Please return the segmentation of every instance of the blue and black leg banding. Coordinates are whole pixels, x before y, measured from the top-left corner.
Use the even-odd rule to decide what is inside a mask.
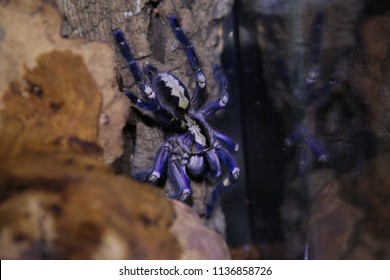
[[[140,99],[133,93],[127,90],[125,90],[124,93],[132,102],[133,104],[142,109],[148,111],[155,111],[159,108],[158,107],[155,102],[150,102],[150,100],[144,100]]]
[[[182,201],[186,201],[191,193],[190,179],[189,178],[185,169],[185,166],[181,164],[177,160],[173,160],[169,162],[168,167],[168,171],[170,180],[176,188],[176,192],[173,196],[172,198],[177,199]]]
[[[206,117],[214,114],[221,109],[225,107],[228,101],[227,83],[226,79],[222,71],[218,65],[214,64],[213,67],[213,72],[219,88],[219,98],[215,101],[207,104],[200,109],[201,113]]]
[[[229,171],[236,181],[238,179],[239,175],[239,169],[237,165],[232,157],[229,152],[225,150],[226,149],[221,146],[220,146],[216,148],[216,152],[218,156],[227,167]]]
[[[288,146],[294,145],[296,143],[300,143],[300,145],[307,145],[310,149],[313,154],[318,161],[323,162],[327,161],[328,157],[328,156],[321,144],[316,139],[313,135],[310,134],[300,125],[287,137],[285,141]],[[305,161],[308,159],[303,159],[301,160]]]
[[[223,145],[227,148],[228,148],[230,152],[234,153],[238,151],[239,149],[239,144],[237,143],[232,139],[226,135],[218,132],[214,130],[213,134],[214,138],[218,140]]]
[[[193,71],[194,71],[194,76],[196,81],[200,88],[204,88],[206,84],[206,82],[204,74],[200,67],[200,65],[198,61],[197,55],[193,46],[190,41],[189,41],[181,28],[178,20],[175,16],[171,16],[170,19],[170,24],[173,32],[177,40],[185,47],[185,51],[188,59]]]
[[[226,189],[223,185],[222,183],[219,183],[211,192],[206,205],[205,209],[205,213],[203,214],[204,218],[209,219],[211,216],[213,212],[215,206],[219,198]]]
[[[146,98],[151,99],[155,99],[155,94],[153,90],[147,85],[144,79],[141,71],[132,53],[128,44],[125,39],[123,32],[119,29],[115,29],[113,32],[114,37],[123,57],[124,57],[127,62],[129,68],[137,84],[138,88],[142,91]]]
[[[149,175],[148,180],[151,182],[156,182],[161,176],[165,170],[168,162],[168,159],[170,155],[172,148],[171,144],[168,143],[170,142],[165,142],[163,146],[158,151],[155,159],[152,173]]]
[[[205,154],[205,157],[208,163],[211,176],[215,177],[219,177],[221,173],[221,165],[217,154],[215,150],[213,149],[212,149]]]
[[[142,82],[144,81],[142,73],[138,65],[137,64],[128,44],[127,43],[124,36],[123,32],[119,29],[114,29],[113,33],[116,43],[118,46],[120,50],[122,55],[125,59],[132,74],[134,78],[137,83]]]

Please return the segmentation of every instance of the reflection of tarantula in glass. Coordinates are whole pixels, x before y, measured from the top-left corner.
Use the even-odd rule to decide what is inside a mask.
[[[220,89],[220,99],[202,106],[201,97],[206,84],[204,73],[200,68],[194,48],[181,29],[176,16],[170,16],[170,25],[177,39],[184,47],[189,61],[194,72],[196,86],[192,97],[189,96],[187,89],[179,79],[170,73],[160,72],[154,67],[150,65],[144,66],[144,72],[149,78],[150,86],[145,80],[133,56],[121,30],[117,29],[113,32],[115,40],[128,64],[130,70],[144,98],[138,98],[132,93],[126,90],[125,94],[135,105],[144,110],[152,111],[157,117],[166,121],[174,128],[175,134],[167,139],[157,153],[152,171],[148,175],[146,180],[151,183],[156,183],[166,171],[169,179],[177,189],[173,197],[185,202],[191,194],[191,188],[189,175],[197,177],[204,176],[221,177],[221,162],[229,169],[229,175],[222,179],[213,190],[207,203],[204,215],[209,217],[219,195],[228,187],[238,179],[240,170],[229,153],[238,151],[238,144],[225,135],[214,131],[204,119],[212,115],[226,105],[228,98],[225,78],[218,67],[214,65],[214,74]]]
[[[315,88],[316,83],[319,78],[320,70],[319,59],[321,48],[322,27],[324,23],[324,13],[319,13],[314,17],[310,33],[312,44],[312,61],[311,66],[304,80],[299,80],[295,89],[291,87],[292,81],[290,77],[287,65],[281,60],[277,60],[277,67],[284,85],[288,88],[295,98],[295,117],[300,120],[294,129],[285,140],[287,146],[297,145],[299,153],[299,172],[304,173],[307,169],[312,156],[320,162],[325,163],[329,161],[329,156],[325,149],[317,139],[313,130],[308,123],[308,116],[310,111],[317,110],[319,106],[316,102],[319,97],[329,92],[338,81],[332,79],[326,84],[319,88]]]

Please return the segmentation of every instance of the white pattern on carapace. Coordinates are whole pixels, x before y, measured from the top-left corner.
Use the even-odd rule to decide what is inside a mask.
[[[178,105],[180,108],[187,109],[189,105],[189,100],[185,95],[185,87],[181,86],[179,82],[176,78],[171,75],[167,73],[160,73],[161,80],[164,81],[165,85],[170,88],[171,88],[171,92],[173,96],[175,96],[179,98],[179,103]]]
[[[195,142],[196,142],[202,146],[206,146],[207,142],[206,141],[206,137],[203,135],[199,126],[196,122],[187,115],[183,116],[185,117],[186,123],[188,127],[188,130],[193,134],[195,138]]]

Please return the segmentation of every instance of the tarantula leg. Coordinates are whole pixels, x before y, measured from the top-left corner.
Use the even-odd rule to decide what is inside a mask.
[[[206,80],[204,75],[200,67],[196,53],[194,48],[190,41],[188,40],[180,26],[178,19],[174,16],[170,16],[170,23],[173,33],[174,33],[176,38],[185,48],[186,53],[189,61],[194,72],[194,74],[195,80],[198,86],[202,89],[204,88],[206,84]]]
[[[146,84],[141,71],[132,53],[128,44],[125,39],[123,32],[119,29],[115,29],[113,32],[113,35],[122,55],[126,60],[129,68],[139,88],[148,99],[156,100],[156,95],[152,88]]]
[[[305,131],[305,130],[302,126],[298,126],[285,140],[286,145],[291,146],[295,143],[297,142],[301,142],[302,144],[306,144],[310,149],[311,151],[318,161],[322,162],[326,162],[328,160],[328,156],[327,154],[319,142],[312,135]],[[302,158],[302,161],[308,160]],[[301,154],[300,157],[302,157]]]
[[[197,83],[193,94],[191,98],[191,103],[193,107],[194,108],[198,109],[200,106],[202,102],[202,98],[201,98],[203,91],[203,89],[199,87],[199,86]]]
[[[160,178],[166,167],[167,166],[168,158],[171,152],[172,148],[171,144],[167,142],[158,150],[158,151],[155,159],[153,169],[151,173],[148,177],[148,181],[152,183],[154,183]]]
[[[216,148],[217,154],[219,158],[223,161],[229,170],[229,175],[224,178],[213,190],[210,195],[208,202],[207,202],[205,214],[204,213],[205,218],[209,218],[218,199],[220,195],[224,192],[234,183],[238,180],[240,174],[240,170],[235,162],[228,152],[221,146]]]
[[[124,91],[125,95],[131,100],[133,104],[140,108],[144,110],[151,111],[156,111],[158,108],[155,103],[153,103],[140,99],[133,93],[127,90]]]
[[[227,83],[226,80],[225,76],[223,74],[221,69],[215,64],[214,63],[213,68],[214,75],[219,87],[220,96],[219,97],[216,101],[206,104],[200,111],[205,117],[209,116],[215,113],[219,110],[225,107],[228,101]]]
[[[328,160],[328,156],[324,149],[318,141],[311,135],[304,133],[303,138],[305,141],[305,142],[309,147],[316,159],[321,162],[325,162]]]
[[[234,181],[238,180],[240,174],[240,170],[234,160],[230,154],[226,149],[221,146],[217,147],[216,148],[216,152],[218,156],[227,167],[229,171],[231,176],[230,176]],[[229,185],[229,182],[226,182],[226,185]]]
[[[169,177],[170,179],[177,189],[177,190],[176,194],[171,198],[182,200],[180,201],[186,201],[191,193],[190,181],[185,169],[185,165],[181,164],[178,161],[174,160],[170,161],[168,169],[169,173]]]
[[[321,51],[322,31],[322,27],[324,23],[324,14],[320,11],[314,18],[312,24],[310,35],[312,44],[312,48],[311,52],[312,58],[312,65],[307,76],[306,76],[305,80],[308,85],[313,83],[317,81],[319,74],[319,59]]]
[[[221,195],[227,190],[228,190],[231,185],[237,181],[238,177],[234,176],[230,173],[227,177],[220,182],[218,184],[213,190],[211,193],[209,198],[207,202],[205,212],[203,216],[207,219],[210,218],[211,214],[212,214],[214,207],[218,200]]]
[[[219,159],[217,154],[212,148],[211,150],[207,152],[205,156],[207,161],[209,165],[209,169],[213,177],[219,177],[221,173],[221,167]]]
[[[179,131],[183,129],[184,125],[182,121],[179,120],[166,110],[160,107],[155,103],[150,101],[149,99],[145,100],[140,99],[133,93],[127,90],[124,91],[125,95],[131,100],[133,104],[141,109],[154,112],[161,122],[165,121],[166,125],[168,125],[175,126]]]
[[[205,212],[203,215],[204,218],[208,219],[212,216],[211,215],[213,212],[214,207],[218,200],[218,199],[221,195],[226,189],[223,185],[224,184],[219,183],[213,190],[210,195],[207,202]]]
[[[232,139],[224,134],[220,133],[216,131],[213,131],[213,137],[216,139],[226,147],[228,148],[230,152],[237,152],[239,149],[239,144],[237,143]]]

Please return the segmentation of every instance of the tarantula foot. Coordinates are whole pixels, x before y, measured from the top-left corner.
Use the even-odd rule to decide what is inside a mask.
[[[237,167],[235,167],[231,173],[234,180],[238,180],[240,173],[240,169]]]
[[[186,201],[190,195],[191,193],[192,192],[188,189],[185,189],[181,195],[180,200],[181,201]]]
[[[195,79],[198,83],[201,88],[204,88],[206,84],[206,80],[204,75],[202,71],[199,69],[197,69],[195,73]]]
[[[159,173],[155,171],[153,173],[148,176],[148,181],[152,183],[155,183],[160,177],[161,176],[160,173]]]

